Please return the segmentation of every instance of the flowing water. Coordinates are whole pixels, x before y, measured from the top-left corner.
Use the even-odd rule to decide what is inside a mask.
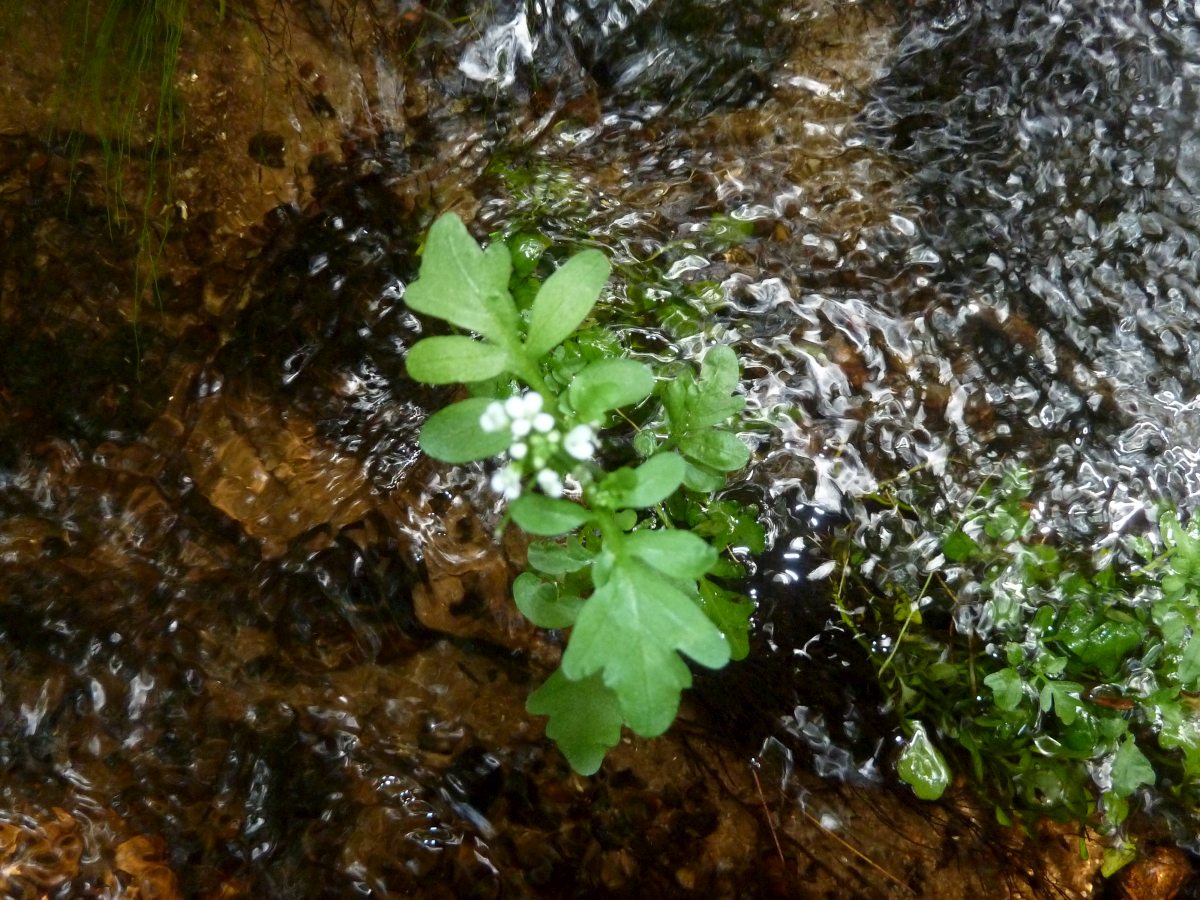
[[[72,93],[59,72],[60,11],[30,6],[7,21],[0,136],[0,870],[5,896],[963,896],[969,891],[1085,895],[1096,876],[1069,833],[1045,832],[1039,852],[960,809],[920,805],[890,787],[895,733],[861,651],[834,626],[810,537],[861,511],[857,498],[907,471],[949,511],[1010,460],[1031,468],[1039,526],[1065,544],[1098,554],[1160,499],[1191,511],[1200,495],[1198,284],[1200,8],[1180,2],[556,0],[475,5],[327,1],[288,6],[231,2],[224,18],[198,4],[174,79],[186,126],[168,163],[134,154],[114,202],[105,118],[84,119],[84,142],[64,145],[56,114]],[[505,603],[521,546],[489,538],[497,511],[477,472],[432,467],[414,449],[422,416],[448,398],[406,381],[402,355],[423,327],[402,305],[423,228],[442,209],[457,209],[481,236],[520,223],[570,245],[599,244],[619,272],[604,315],[644,355],[696,356],[709,341],[731,342],[743,360],[756,457],[737,494],[761,505],[771,544],[748,583],[760,603],[751,660],[700,680],[690,711],[668,739],[622,744],[596,779],[573,779],[522,704],[558,651]],[[141,215],[161,248],[153,268],[138,246]]]

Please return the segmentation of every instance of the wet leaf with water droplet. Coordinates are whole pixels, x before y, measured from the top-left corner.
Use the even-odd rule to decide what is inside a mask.
[[[928,737],[924,725],[918,722],[909,722],[914,732],[897,761],[897,774],[903,781],[911,786],[918,798],[925,800],[936,800],[940,798],[950,782],[950,770],[942,754]]]

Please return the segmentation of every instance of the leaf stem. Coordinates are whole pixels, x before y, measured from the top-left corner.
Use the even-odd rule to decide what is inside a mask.
[[[894,658],[917,611],[919,603],[926,593],[933,579],[935,572],[931,571],[928,575],[916,599],[910,602],[910,608],[902,627],[888,655],[878,670],[878,675],[882,676]]]

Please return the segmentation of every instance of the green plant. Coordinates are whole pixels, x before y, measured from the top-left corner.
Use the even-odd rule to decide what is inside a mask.
[[[598,250],[582,250],[542,281],[535,276],[546,243],[524,235],[480,249],[457,217],[443,214],[428,233],[419,275],[405,294],[409,308],[469,333],[427,337],[412,346],[406,361],[410,377],[429,384],[466,383],[473,395],[432,414],[421,432],[421,448],[433,458],[458,464],[502,457],[489,483],[508,503],[505,518],[539,539],[528,546],[529,570],[514,581],[515,602],[532,623],[550,629],[571,629],[560,668],[529,697],[528,710],[549,717],[547,731],[579,773],[594,773],[625,725],[641,736],[657,736],[670,727],[691,674],[682,657],[713,669],[746,652],[750,602],[719,582],[740,573],[733,544],[761,550],[762,533],[749,510],[713,495],[750,456],[733,429],[742,406],[737,358],[727,346],[711,347],[697,372],[684,363],[656,371],[644,362],[623,355],[612,333],[583,327],[609,278],[609,263]]]
[[[842,572],[834,593],[844,619],[876,662],[880,681],[909,736],[898,759],[898,774],[925,800],[942,795],[961,759],[1003,823],[1027,813],[1077,820],[1116,833],[1138,791],[1152,790],[1193,810],[1200,794],[1200,521],[1183,526],[1173,511],[1164,511],[1148,534],[1129,536],[1096,564],[1060,548],[1035,526],[1028,473],[1013,469],[996,482],[986,482],[958,516],[951,520],[888,490],[874,496],[874,527],[845,530],[834,539],[832,550]],[[1105,860],[1110,871],[1131,857],[1120,845]]]
[[[72,98],[69,112],[73,140],[78,143],[87,129],[95,130],[103,151],[115,218],[122,222],[127,216],[123,190],[124,166],[143,149],[134,145],[135,134],[146,128],[145,155],[148,161],[150,182],[143,213],[147,218],[164,200],[156,188],[154,166],[160,156],[168,162],[180,116],[174,83],[189,0],[70,0],[67,13],[69,28],[77,43],[66,46],[64,64],[76,74],[67,88]]]

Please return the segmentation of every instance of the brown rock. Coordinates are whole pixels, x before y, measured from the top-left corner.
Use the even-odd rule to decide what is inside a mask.
[[[1119,872],[1116,877],[1119,896],[1125,900],[1174,900],[1188,881],[1196,876],[1196,869],[1182,850],[1170,847],[1157,847]]]

